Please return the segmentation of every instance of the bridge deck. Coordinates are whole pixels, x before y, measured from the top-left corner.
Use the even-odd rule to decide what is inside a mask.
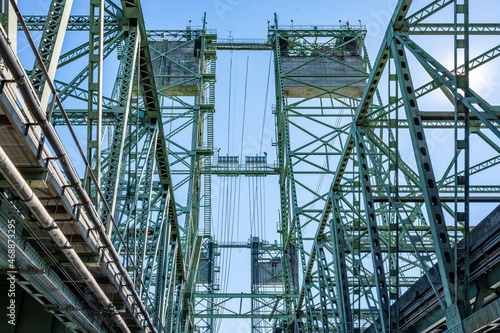
[[[112,300],[121,316],[131,330],[140,329],[140,323],[143,319],[133,302],[130,291],[126,288],[116,264],[112,259],[108,250],[103,247],[103,243],[70,185],[47,144],[41,145],[41,131],[25,105],[15,85],[7,83],[0,97],[0,145],[21,173],[27,180],[34,192],[71,244],[67,244],[75,250],[108,298]],[[39,236],[43,243],[58,260],[60,265],[50,264],[52,270],[70,285],[60,270],[63,266],[73,280],[81,284],[81,278],[61,252],[44,232],[38,223],[32,220],[27,222],[31,229]],[[51,298],[42,291],[36,290],[45,297],[38,297],[40,302]],[[34,248],[41,253],[40,246],[34,240],[30,240]],[[98,301],[92,298],[92,303],[99,309],[103,308]],[[0,186],[4,187],[8,186],[5,181],[0,180]],[[8,77],[9,73],[4,70],[1,76]],[[43,270],[47,267],[37,267]],[[67,148],[69,152],[71,157],[71,150]],[[57,293],[57,289],[51,292]]]
[[[500,300],[499,296],[500,284],[498,277],[500,273],[500,204],[470,232],[471,250],[470,260],[471,294],[471,303],[478,297],[484,297],[481,308],[477,302],[473,313],[465,322],[466,326],[466,332],[489,332],[497,326],[493,323],[485,322],[477,325],[477,318],[485,314],[479,310],[492,311],[486,305],[496,305]],[[423,276],[400,297],[400,325],[401,331],[414,332],[443,332],[446,328],[444,314],[426,276]],[[365,333],[372,333],[376,332],[374,324],[367,329]],[[459,275],[463,270],[463,258],[458,265]],[[462,240],[458,244],[458,249],[461,248]],[[432,270],[438,269],[436,264]],[[440,286],[441,295],[442,290]]]

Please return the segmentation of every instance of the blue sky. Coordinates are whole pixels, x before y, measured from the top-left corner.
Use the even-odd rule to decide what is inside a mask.
[[[187,25],[190,19],[192,25],[199,25],[203,12],[207,12],[208,29],[217,28],[219,38],[228,37],[230,33],[235,38],[266,38],[268,21],[272,22],[274,13],[278,13],[280,25],[294,25],[331,25],[338,24],[339,20],[366,25],[368,31],[366,42],[371,61],[374,61],[396,1],[382,1],[378,0],[362,1],[280,1],[217,0],[213,1],[191,1],[172,3],[144,3],[144,11],[148,29],[181,28]],[[269,105],[263,106],[264,87],[267,77],[269,54],[265,52],[244,52],[233,53],[232,76],[239,76],[239,82],[243,82],[247,57],[249,57],[250,67],[247,113],[249,109],[259,121],[263,117],[272,128],[272,117],[269,113]],[[226,148],[225,139],[228,128],[226,121],[228,106],[228,89],[229,57],[228,52],[219,52],[216,117],[216,145],[228,150],[228,154],[238,154],[238,140],[231,139],[235,146]],[[248,291],[248,284],[241,279],[249,274],[249,251],[233,251],[231,266],[231,280],[239,282],[229,284],[229,291]],[[426,50],[450,68],[453,64],[451,38],[440,38],[416,37]],[[438,161],[451,159],[450,149],[439,149],[445,144],[451,144],[450,138],[439,131],[429,132],[429,145],[436,157],[436,172],[443,173],[445,166]],[[498,22],[497,14],[500,7],[498,1],[488,0],[474,5],[471,9],[471,22]],[[267,204],[264,214],[270,229],[268,235],[276,234],[272,232],[275,227],[278,192],[275,178],[268,178],[266,182]],[[471,76],[473,88],[488,96],[492,103],[500,103],[499,98],[492,93],[491,87],[495,82],[485,83],[487,68],[475,73]],[[421,102],[423,110],[451,109],[451,105],[441,96],[435,94]],[[249,332],[249,322],[244,320],[224,321],[220,332]],[[241,83],[231,89],[233,100],[240,96],[237,108],[231,106],[233,121],[239,124],[243,89]],[[471,52],[472,57],[491,47],[491,38],[470,38],[474,48]],[[476,222],[490,211],[493,205],[475,205],[473,209]],[[245,131],[250,136],[259,134],[260,122],[247,119]],[[450,7],[428,22],[452,22],[453,18]],[[413,65],[415,85],[429,81],[428,75]],[[246,240],[249,236],[244,232],[245,214],[234,223],[242,223],[238,240]],[[430,1],[414,1],[412,8],[422,8]],[[387,98],[385,83],[380,86],[383,98]],[[237,125],[230,129],[231,133],[239,132]],[[488,70],[498,69],[498,62]],[[275,104],[271,97],[268,104]],[[273,88],[271,73],[271,96]],[[412,154],[410,149],[404,157]],[[268,143],[265,149],[272,149]],[[267,106],[267,116],[263,113]],[[242,207],[243,212],[248,208]]]
[[[226,38],[230,34],[236,38],[267,38],[268,21],[272,21],[276,11],[281,25],[302,25],[337,25],[340,19],[356,25],[360,22],[368,28],[366,43],[371,61],[374,61],[396,1],[369,0],[337,1],[258,0],[152,1],[142,0],[147,29],[184,29],[188,24],[199,26],[204,13],[207,13],[208,29],[217,29],[219,38]],[[274,138],[274,122],[270,106],[275,103],[273,75],[271,71],[268,101],[265,100],[270,55],[269,51],[253,52],[243,51],[231,53],[223,50],[218,55],[216,96],[216,128],[215,145],[221,148],[221,154],[239,155],[242,148],[245,154],[269,153],[269,163],[275,160],[275,154],[271,142]],[[267,198],[259,214],[264,216],[266,238],[271,242],[278,238],[274,230],[278,219],[279,195],[276,175],[260,181]],[[247,241],[250,233],[249,213],[255,205],[248,197],[248,188],[256,186],[257,180],[246,177],[241,182],[241,208],[234,221],[230,219],[223,223],[238,223],[239,234],[235,231],[233,241]],[[247,292],[249,288],[249,262],[250,252],[246,250],[233,250],[230,279],[238,282],[229,284],[228,291]],[[473,88],[487,97],[492,104],[500,105],[500,97],[495,93],[500,85],[491,73],[498,73],[497,62],[471,75]],[[426,50],[448,67],[453,65],[451,38],[416,38]],[[494,0],[484,0],[477,4],[472,0],[471,22],[498,22],[499,2]],[[21,12],[28,14],[46,14],[50,1],[45,0],[20,1]],[[451,109],[450,104],[442,98],[433,96],[419,102],[422,108],[428,110]],[[249,332],[248,320],[226,321],[220,332]],[[473,38],[471,56],[476,55],[492,46],[492,38]],[[437,133],[429,135],[431,144],[435,146],[437,157],[449,159],[449,151],[439,151],[439,147],[450,138],[444,139]],[[88,2],[75,0],[72,14],[88,14]],[[223,212],[218,212],[220,193],[214,193],[214,225],[223,220]],[[430,22],[452,22],[452,13],[447,8]],[[413,66],[415,85],[428,81],[428,75]],[[79,39],[65,41],[62,51],[71,49],[72,43],[80,42],[89,35],[80,33]],[[225,180],[214,177],[217,187],[235,186],[234,180]],[[247,104],[243,104],[247,60],[249,65]],[[240,141],[243,107],[247,113],[244,125],[246,135],[244,141]],[[105,75],[105,90],[111,88],[114,82],[114,75]],[[421,8],[430,1],[415,0],[411,8]],[[116,72],[116,61],[107,67],[106,71],[111,74]],[[70,77],[75,73],[58,73],[58,78]],[[478,219],[491,209],[487,208],[477,214]],[[260,144],[262,130],[265,133],[261,151]],[[25,62],[27,68],[31,68],[32,60]],[[228,110],[231,110],[231,121],[228,125]],[[232,86],[228,86],[230,72],[232,76]],[[214,226],[215,231],[221,230],[222,226]],[[19,50],[25,47],[20,40]],[[229,105],[229,91],[233,102]],[[227,143],[228,133],[230,138],[229,147]],[[384,84],[380,87],[383,93],[385,88]],[[437,172],[442,172],[437,163]],[[27,52],[22,50],[21,57]]]

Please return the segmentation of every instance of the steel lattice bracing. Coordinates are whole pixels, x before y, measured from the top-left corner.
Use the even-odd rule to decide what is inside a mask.
[[[200,26],[177,30],[147,30],[139,0],[91,0],[88,15],[69,15],[74,1],[51,1],[47,17],[17,12],[16,1],[4,1],[0,51],[2,57],[0,99],[0,269],[17,269],[17,285],[40,306],[38,310],[40,329],[54,319],[71,331],[217,332],[221,320],[248,319],[249,332],[453,332],[494,331],[499,319],[500,210],[493,205],[500,202],[498,176],[500,157],[500,104],[493,84],[475,81],[475,73],[498,73],[500,23],[471,21],[468,16],[475,4],[466,0],[435,0],[421,6],[409,0],[398,0],[373,63],[370,59],[364,38],[371,33],[363,25],[283,26],[277,18],[269,25],[267,39],[219,39],[203,18]],[[214,124],[217,55],[221,51],[272,51],[276,162],[270,163],[265,156],[223,156],[215,149]],[[281,240],[272,244],[252,234],[247,242],[218,240],[212,227],[222,222],[214,220],[213,182],[224,177],[259,177],[279,188],[279,220],[276,228]],[[220,277],[228,270],[223,256],[235,249],[248,252],[250,275],[239,283],[250,285],[249,292],[226,291]],[[26,32],[40,32],[40,42],[29,47],[36,59],[32,68],[23,68],[16,54],[16,24],[21,31],[19,39],[31,41]],[[14,221],[18,259],[8,267],[10,221]],[[104,89],[103,68],[117,67],[112,89]],[[69,51],[61,52],[63,43],[70,38],[77,40]],[[60,80],[57,71],[72,71],[71,79]]]
[[[468,73],[471,66],[479,67],[495,56],[497,46],[473,58],[469,56],[468,37],[479,33],[476,25],[465,35],[463,28],[468,26],[468,4],[437,0],[421,10],[414,10],[410,16],[410,1],[400,1],[388,27],[385,39],[372,68],[364,54],[366,75],[360,70],[359,80],[367,80],[363,95],[346,94],[348,85],[332,88],[335,73],[328,68],[329,62],[341,60],[335,57],[335,42],[349,33],[362,35],[355,26],[333,28],[325,34],[316,27],[280,27],[277,21],[273,31],[277,93],[277,116],[282,196],[282,210],[290,213],[282,216],[282,236],[285,259],[291,242],[299,255],[303,276],[297,306],[306,331],[333,331],[350,332],[370,326],[369,330],[391,332],[416,327],[419,332],[432,322],[408,321],[408,300],[401,294],[422,276],[430,282],[418,281],[437,293],[436,305],[441,304],[449,331],[463,331],[468,329],[462,319],[471,314],[468,302],[472,298],[468,265],[457,275],[457,266],[470,258],[468,241],[459,245],[458,257],[452,247],[456,227],[459,239],[469,234],[469,203],[498,201],[489,195],[474,194],[477,189],[469,179],[498,157],[496,109],[470,90]],[[447,6],[455,6],[458,19],[455,40],[460,57],[454,69],[448,71],[413,41],[412,36],[428,29],[437,35],[446,34],[444,26],[419,23]],[[457,127],[456,145],[449,141],[452,151],[456,150],[457,161],[465,157],[465,162],[444,161],[433,158],[425,133],[434,134],[433,127],[448,131],[452,137]],[[419,111],[417,99],[438,89],[451,101],[449,108],[456,106],[457,118],[444,112],[433,113],[437,118],[427,118],[432,113]],[[477,134],[486,145],[492,144],[489,155],[470,161],[469,134]],[[420,87],[413,86],[412,77],[418,73],[415,66],[422,66],[430,76],[431,83]],[[332,78],[315,85],[316,68],[310,66],[309,75],[300,68],[320,59],[323,64],[321,76]],[[382,98],[377,88],[385,75],[390,84],[389,99]],[[431,160],[444,164],[445,171],[436,175]],[[288,65],[293,56],[306,58],[294,67]],[[330,270],[335,275],[334,288],[329,288],[325,281],[331,281]],[[473,131],[469,120],[472,115],[477,122]],[[409,61],[405,53],[411,53],[418,61]],[[298,85],[290,82],[300,83],[304,91],[297,93]],[[350,84],[355,85],[356,79],[353,74]],[[413,158],[407,150],[416,152]],[[405,303],[398,303],[401,296]],[[335,267],[325,269],[328,264]]]
[[[94,266],[103,268],[91,271],[108,294],[114,295],[107,311],[116,318],[123,316],[127,322],[117,320],[120,330],[127,330],[168,331],[164,326],[168,308],[165,293],[170,285],[184,285],[183,253],[178,245],[180,238],[164,134],[159,105],[154,82],[147,39],[139,5],[127,2],[125,13],[117,6],[108,2],[92,1],[89,26],[82,36],[83,45],[58,57],[67,22],[71,20],[69,14],[70,2],[53,1],[51,17],[46,23],[42,43],[39,47],[42,63],[37,59],[36,66],[41,69],[32,72],[42,84],[39,93],[42,105],[46,104],[51,91],[49,84],[57,67],[71,66],[71,61],[84,56],[89,58],[89,63],[70,84],[56,83],[61,99],[70,104],[78,100],[86,101],[87,106],[81,109],[79,121],[73,124],[88,126],[87,157],[88,163],[85,169],[73,168],[71,172],[78,172],[96,207],[89,214],[87,198],[76,191],[87,213],[80,212],[82,204],[66,202],[70,216],[63,218],[56,207],[55,223],[63,223],[50,227],[63,230],[71,241],[67,248],[75,247],[81,256],[90,256],[95,262]],[[102,69],[106,58],[118,48],[124,53],[112,96],[102,98]],[[68,175],[71,185],[64,185],[64,177],[57,176],[50,181],[55,186],[62,186],[59,194],[40,193],[41,197],[54,196],[55,205],[70,192],[73,197],[74,180]],[[54,125],[67,128],[66,117],[61,105],[54,97],[48,117]],[[52,148],[56,143],[42,128],[42,134],[48,138],[41,138],[35,157],[45,161],[43,146],[46,141]],[[111,32],[102,25],[105,14],[120,19],[120,26],[116,25]],[[77,232],[78,228],[68,227],[70,223],[81,224],[82,218],[90,224],[81,226],[82,240],[75,239],[71,234]],[[111,317],[103,319],[98,331],[113,330]],[[70,315],[63,318],[70,323],[69,327],[78,327]],[[37,114],[31,103],[25,112]],[[41,302],[49,307],[53,299],[42,293],[49,300]],[[114,247],[112,258],[108,255],[109,246]],[[40,133],[37,125],[32,125],[34,133]],[[103,120],[102,99],[107,117]],[[49,91],[48,97],[42,94],[42,88]],[[22,120],[16,123],[12,117],[12,124],[22,125]],[[102,221],[94,219],[101,213]],[[42,171],[47,162],[41,162]],[[99,194],[99,183],[103,190]],[[85,310],[89,306],[83,303]]]

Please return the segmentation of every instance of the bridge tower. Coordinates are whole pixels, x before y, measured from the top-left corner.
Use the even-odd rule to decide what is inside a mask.
[[[378,52],[370,58],[366,42],[371,32],[359,21],[320,25],[283,25],[276,15],[263,39],[220,39],[204,17],[199,24],[176,30],[147,30],[140,0],[91,0],[84,14],[72,14],[73,0],[51,0],[47,15],[32,15],[25,3],[3,0],[0,37],[0,284],[9,296],[0,298],[2,310],[14,303],[12,331],[36,328],[43,331],[148,332],[217,332],[221,321],[232,319],[248,320],[250,332],[472,332],[494,330],[500,319],[499,281],[500,187],[498,175],[500,159],[500,102],[497,89],[500,23],[483,20],[472,11],[482,5],[463,0],[435,0],[422,7],[410,0],[400,0],[386,23]],[[219,51],[266,51],[272,53],[274,139],[277,161],[269,161],[267,155],[223,155],[215,148],[216,72]],[[247,241],[216,238],[214,206],[222,199],[213,197],[215,180],[234,177],[258,179],[279,189],[279,218],[275,243],[251,233]],[[231,292],[221,287],[221,276],[228,271],[226,256],[235,249],[247,255],[250,274],[241,279],[249,292]]]

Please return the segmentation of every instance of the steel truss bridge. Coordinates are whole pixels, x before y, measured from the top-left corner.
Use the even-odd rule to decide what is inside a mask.
[[[398,0],[375,59],[371,61],[365,45],[366,28],[361,25],[282,26],[276,17],[263,39],[222,39],[205,24],[180,30],[147,30],[139,0],[90,0],[88,15],[70,15],[73,0],[51,0],[47,16],[20,12],[15,0],[3,0],[0,39],[0,225],[1,308],[5,310],[14,299],[14,324],[0,324],[4,332],[216,332],[221,320],[240,318],[249,319],[251,332],[498,332],[500,325],[500,181],[500,103],[495,82],[487,82],[499,74],[500,22],[469,22],[469,14],[476,4],[467,0],[435,0],[420,8],[410,0]],[[214,124],[217,53],[229,50],[272,51],[276,100],[274,104],[276,162],[267,161],[267,156],[221,156],[214,146]],[[252,236],[247,242],[217,240],[212,229],[212,183],[217,177],[269,177],[279,189],[279,244]],[[247,250],[251,259],[250,293],[228,292],[221,288],[221,250]],[[103,87],[103,74],[110,59],[119,62],[113,89]],[[17,53],[18,38],[28,43],[33,66],[22,65]],[[75,47],[64,53],[61,45],[70,38]],[[42,34],[37,44],[30,35]],[[15,288],[15,296],[4,296]]]

